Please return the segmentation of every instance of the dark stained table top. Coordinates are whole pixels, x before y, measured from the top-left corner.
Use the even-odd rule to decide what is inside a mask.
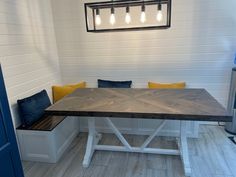
[[[153,119],[188,120],[203,121],[220,121],[227,122],[232,120],[232,116],[228,114],[225,108],[204,89],[138,89],[94,88],[78,89],[74,92],[51,106],[45,112],[52,115],[77,116],[109,117]]]

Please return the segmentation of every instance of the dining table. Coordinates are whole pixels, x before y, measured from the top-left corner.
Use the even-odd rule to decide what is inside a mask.
[[[181,157],[185,176],[191,176],[192,171],[189,157],[187,135],[188,122],[193,121],[232,122],[232,117],[222,105],[205,89],[192,88],[182,89],[159,89],[125,88],[85,88],[83,89],[78,89],[46,109],[46,113],[52,115],[87,117],[88,123],[88,136],[86,150],[83,161],[83,166],[88,168],[92,159],[94,152],[99,150],[106,151],[132,152],[139,153],[145,153],[169,155],[177,155]],[[148,120],[152,119],[159,120],[159,122],[155,129],[140,146],[132,146],[125,138],[122,133],[113,122],[111,118],[121,119],[139,119]],[[169,120],[176,120],[180,121],[179,136],[177,139],[178,149],[167,149],[155,147],[149,147],[149,145],[154,138],[157,137],[160,132]],[[102,134],[96,131],[95,121],[100,121],[102,118],[107,124],[123,145],[118,146],[98,144],[102,137]]]

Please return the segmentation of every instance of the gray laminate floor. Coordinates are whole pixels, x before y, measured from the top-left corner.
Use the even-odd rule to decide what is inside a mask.
[[[179,156],[152,155],[150,154],[125,153],[117,152],[101,152],[103,151],[96,152],[91,163],[90,167],[86,169],[82,167],[82,161],[85,149],[87,134],[81,132],[80,135],[76,138],[67,151],[57,164],[38,163],[28,162],[23,162],[23,165],[26,177],[184,177],[183,173],[182,164]],[[229,141],[223,129],[223,128],[215,126],[201,126],[199,139],[189,139],[189,145],[190,157],[193,173],[192,177],[236,177],[236,145]],[[176,145],[172,138],[157,138],[152,142],[151,146],[155,146],[158,145],[162,147],[176,147]],[[121,143],[111,134],[104,134],[103,136],[102,143],[111,144],[116,145]],[[145,136],[138,136],[128,135],[127,138],[132,145],[137,145],[141,144]]]

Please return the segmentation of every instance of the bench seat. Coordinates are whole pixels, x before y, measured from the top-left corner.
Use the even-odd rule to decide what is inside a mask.
[[[25,127],[19,126],[16,130],[19,143],[19,147],[21,154],[21,159],[25,161],[32,161],[52,163],[56,163],[62,155],[79,132],[79,122],[78,117],[53,116],[46,116],[46,115],[29,127]]]
[[[36,122],[32,125],[28,127],[25,127],[21,126],[16,129],[20,130],[30,130],[47,131],[51,131],[58,125],[67,117],[65,116],[50,116],[44,115],[40,120]]]

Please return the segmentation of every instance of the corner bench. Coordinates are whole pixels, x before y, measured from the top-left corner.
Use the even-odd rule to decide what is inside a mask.
[[[21,159],[27,161],[36,161],[41,162],[56,163],[62,155],[79,132],[79,128],[78,117],[53,116],[45,115],[29,127],[23,127],[21,126],[16,129],[21,153]]]

